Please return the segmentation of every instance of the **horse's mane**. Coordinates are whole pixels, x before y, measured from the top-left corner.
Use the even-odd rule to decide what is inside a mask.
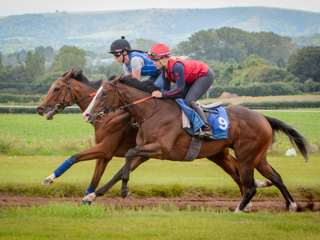
[[[68,71],[62,75],[63,77],[65,76],[71,71],[71,77],[76,80],[85,84],[95,89],[98,89],[101,85],[103,81],[104,80],[93,81],[89,81],[88,79],[83,73],[82,69],[71,69],[73,70]]]
[[[113,81],[116,80],[116,81],[124,84],[137,89],[145,92],[150,93],[156,90],[160,90],[159,89],[156,85],[155,87],[153,80],[149,80],[141,81],[135,78],[134,78],[130,75],[125,75],[127,76],[122,76],[116,77],[118,76],[113,76],[108,79],[109,81]]]

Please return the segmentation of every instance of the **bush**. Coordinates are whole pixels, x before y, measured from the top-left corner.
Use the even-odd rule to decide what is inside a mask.
[[[9,113],[18,114],[22,113],[31,114],[36,114],[36,107],[32,106],[0,106],[0,113]],[[77,107],[68,107],[62,112],[65,113],[79,113],[81,112],[79,108]]]
[[[269,102],[249,103],[242,103],[241,105],[251,109],[283,109],[302,108],[320,108],[320,103],[319,101],[311,102],[310,101],[302,102],[292,101],[294,102]]]
[[[50,87],[50,85],[48,84],[32,84],[14,83],[0,83],[0,88],[2,93],[9,93],[7,92],[18,94],[24,93],[25,94],[43,94],[47,93],[47,92]]]
[[[0,95],[0,103],[6,103],[11,102],[20,103],[35,102],[39,102],[41,98],[40,96],[36,96],[32,95],[33,96],[27,95],[18,95],[2,94],[4,95]]]
[[[240,96],[271,96],[288,95],[292,95],[301,94],[303,89],[303,87],[298,84],[292,83],[271,83],[269,84],[258,84],[246,86],[233,87],[229,86],[215,86],[210,90],[209,95],[211,97],[219,97],[224,91],[236,94]]]

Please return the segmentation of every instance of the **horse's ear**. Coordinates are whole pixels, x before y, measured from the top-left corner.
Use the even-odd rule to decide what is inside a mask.
[[[78,68],[74,69],[72,69],[71,72],[72,72],[72,76],[75,78],[79,78],[83,73],[82,69]]]
[[[114,83],[115,83],[119,82],[122,78],[123,74],[122,74],[118,76],[116,76],[109,82]]]
[[[116,77],[117,79],[117,75],[113,75],[107,79],[109,80],[107,81],[113,81]]]
[[[63,75],[65,79],[70,79],[73,75],[73,71],[75,70],[72,69],[70,70]]]

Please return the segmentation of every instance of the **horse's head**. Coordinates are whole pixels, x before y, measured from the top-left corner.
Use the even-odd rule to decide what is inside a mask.
[[[37,112],[41,115],[45,115],[47,119],[52,119],[55,114],[64,110],[65,107],[73,105],[75,102],[75,98],[74,87],[72,87],[72,79],[81,74],[81,70],[69,70],[56,80],[52,84],[47,94],[44,99],[37,108]]]
[[[119,79],[118,77],[112,79],[112,81],[106,82],[99,88],[95,96],[88,107],[83,114],[85,120],[89,122],[93,122],[98,118],[104,115],[109,112],[117,109],[122,105],[121,100],[121,96],[117,88],[117,83]]]
[[[159,89],[155,86],[154,86],[152,81],[146,81],[142,82],[136,79],[131,77],[129,74],[125,76],[114,76],[109,79],[109,82],[106,82],[98,91],[95,97],[92,101],[89,106],[83,114],[86,121],[93,122],[97,117],[114,110],[121,108],[126,108],[129,106],[136,104],[135,100],[139,99],[143,99],[147,96],[151,97],[149,93],[153,91]]]

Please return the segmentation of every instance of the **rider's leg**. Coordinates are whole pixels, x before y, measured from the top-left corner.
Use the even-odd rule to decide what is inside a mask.
[[[198,79],[193,83],[188,92],[185,98],[189,105],[190,106],[197,112],[205,124],[205,126],[202,130],[208,134],[212,132],[211,131],[209,126],[208,121],[202,109],[196,102],[203,94],[205,94],[212,85],[213,81],[215,77],[215,73],[210,69],[209,68],[208,73],[208,74]]]

